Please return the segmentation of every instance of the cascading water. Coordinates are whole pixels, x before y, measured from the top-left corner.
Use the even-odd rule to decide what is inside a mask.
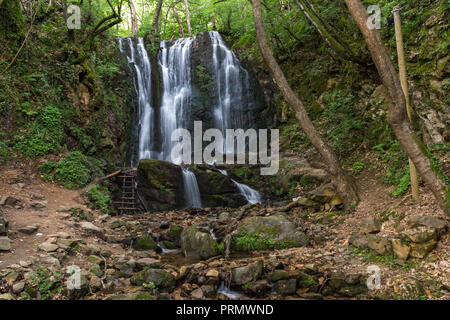
[[[173,45],[168,47],[166,41],[161,42],[161,51],[159,55],[159,64],[162,73],[163,89],[163,93],[161,107],[161,119],[162,150],[160,159],[180,164],[180,159],[171,159],[171,151],[174,144],[171,140],[171,135],[174,130],[178,128],[186,128],[189,120],[190,101],[191,91],[191,80],[190,59],[191,45],[195,38],[182,38],[175,41]]]
[[[192,37],[179,39],[174,42],[170,41],[162,41],[158,59],[163,90],[159,109],[152,106],[152,73],[150,60],[142,38],[137,39],[136,45],[131,38],[119,39],[120,51],[126,56],[129,68],[134,75],[133,80],[138,102],[138,120],[137,136],[138,140],[135,160],[151,158],[183,164],[180,158],[172,159],[171,151],[175,143],[171,141],[172,132],[178,128],[188,128],[191,121],[191,97],[192,93],[191,76],[191,57],[192,45],[196,38]],[[227,48],[219,33],[211,31],[209,35],[213,49],[212,54],[215,82],[216,97],[212,107],[214,125],[224,133],[227,128],[243,128],[247,118],[247,113],[255,101],[249,94],[249,76],[233,52]],[[182,168],[185,197],[188,207],[202,207],[201,199],[195,175],[192,171],[186,168]],[[233,180],[241,194],[246,198],[249,203],[256,203],[262,201],[259,193],[247,186]],[[158,129],[160,139],[154,139]],[[159,111],[158,115],[155,110]]]
[[[248,99],[249,85],[249,78],[248,73],[241,65],[238,59],[232,51],[228,49],[218,31],[211,31],[209,34],[213,48],[213,63],[215,71],[215,77],[217,96],[217,100],[213,112],[216,127],[221,130],[225,137],[225,130],[231,128],[244,128],[244,106],[251,103],[252,99]],[[234,150],[225,150],[225,145],[223,150],[232,152]]]
[[[244,197],[247,201],[248,203],[253,204],[260,203],[262,202],[262,198],[259,192],[244,184],[239,183],[233,179],[231,179],[233,182],[237,187],[239,191]],[[228,175],[227,171],[222,169],[218,169],[218,171],[222,174],[227,176]]]
[[[134,82],[138,100],[139,126],[139,134],[138,132],[139,142],[138,159],[152,158],[154,156],[152,153],[152,139],[151,141],[154,113],[153,107],[151,105],[151,66],[149,57],[144,45],[143,38],[138,38],[136,48],[137,46],[137,53],[134,47],[133,41],[130,37],[126,39],[127,51],[123,46],[123,39],[119,38],[119,43],[120,51],[126,55],[130,70],[134,70],[135,77]]]
[[[195,175],[192,171],[187,168],[182,169],[183,173],[183,177],[185,197],[187,201],[187,207],[201,208],[202,206],[199,189]]]

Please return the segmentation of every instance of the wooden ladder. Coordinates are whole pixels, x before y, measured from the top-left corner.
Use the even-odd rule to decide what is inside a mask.
[[[137,168],[123,168],[117,178],[121,180],[122,196],[120,201],[114,201],[114,205],[115,204],[120,215],[121,214],[132,214],[141,213],[142,211],[139,200],[138,200],[136,184],[136,178]]]

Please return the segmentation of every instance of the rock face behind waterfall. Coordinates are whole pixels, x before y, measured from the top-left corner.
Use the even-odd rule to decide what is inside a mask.
[[[146,207],[150,211],[167,210],[177,208],[181,208],[184,204],[182,172],[180,167],[169,162],[152,159],[144,159],[139,162],[137,178],[138,190],[140,196]]]
[[[161,211],[175,209],[181,209],[185,207],[186,203],[183,187],[182,167],[169,162],[152,159],[144,159],[139,162],[137,177],[139,195],[144,202],[146,207],[150,211]],[[215,207],[219,206],[236,207],[247,204],[247,202],[229,176],[223,175],[217,171],[200,166],[195,166],[193,171],[197,179],[200,191],[202,203],[204,207]]]

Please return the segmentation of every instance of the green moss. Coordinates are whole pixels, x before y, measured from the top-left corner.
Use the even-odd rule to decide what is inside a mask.
[[[110,192],[106,186],[92,185],[87,191],[89,202],[89,207],[96,209],[105,214],[109,214],[111,209],[112,203]]]

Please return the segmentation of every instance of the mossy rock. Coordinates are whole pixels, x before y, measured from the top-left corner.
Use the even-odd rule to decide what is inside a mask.
[[[155,240],[149,235],[144,235],[144,236],[137,238],[133,243],[133,247],[138,250],[152,250],[157,251],[157,252],[161,250]]]
[[[149,292],[143,291],[139,291],[131,294],[125,295],[112,295],[105,298],[104,300],[156,300],[155,296],[152,296]]]
[[[296,275],[297,283],[297,288],[308,288],[310,293],[311,292],[317,292],[319,288],[319,284],[318,283],[312,276],[305,273],[301,271],[297,271]]]
[[[219,254],[223,251],[222,249],[209,233],[204,232],[200,231],[194,226],[190,226],[183,229],[181,236],[181,249],[183,253],[186,257],[191,257],[201,259],[206,259]]]
[[[137,273],[132,277],[130,279],[131,284],[141,286],[145,283],[151,283],[153,282],[155,286],[159,289],[164,290],[169,290],[169,291],[173,289],[175,285],[175,279],[171,273],[161,269],[147,268]]]

